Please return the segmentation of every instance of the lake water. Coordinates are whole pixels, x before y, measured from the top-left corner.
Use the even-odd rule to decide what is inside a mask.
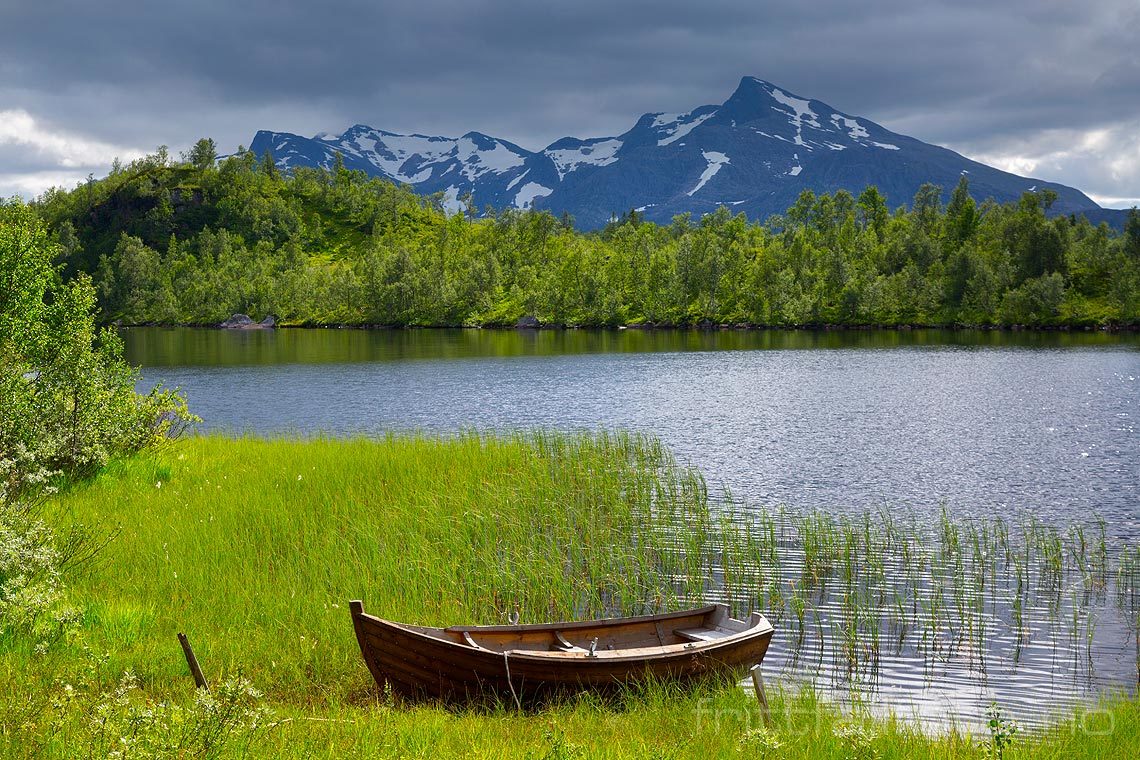
[[[393,331],[319,330],[239,331],[138,328],[124,331],[128,361],[142,365],[144,380],[182,387],[207,429],[259,432],[377,433],[390,430],[450,431],[544,427],[570,429],[622,428],[656,433],[682,459],[699,467],[711,481],[753,501],[842,511],[899,505],[936,515],[943,503],[961,515],[1025,510],[1066,523],[1070,516],[1099,512],[1121,538],[1140,535],[1140,335],[923,331],[905,332],[638,332],[435,330]]]
[[[682,461],[698,466],[714,488],[726,488],[753,508],[785,505],[791,515],[817,509],[848,515],[884,511],[933,526],[944,509],[960,518],[1001,516],[1015,526],[1029,516],[1062,530],[1074,522],[1091,527],[1102,516],[1111,552],[1140,540],[1140,336],[1093,333],[1007,333],[972,331],[846,332],[718,332],[413,330],[409,331],[309,330],[247,331],[135,328],[123,331],[129,361],[143,367],[143,385],[181,386],[206,429],[264,433],[363,433],[554,428],[563,430],[628,429],[657,434]],[[992,697],[1030,721],[1044,703],[1061,708],[1113,688],[1136,688],[1135,611],[1113,603],[1111,588],[1069,594],[1080,579],[1065,575],[1064,588],[1013,604],[1009,589],[992,588],[979,614],[993,627],[993,658],[979,670],[974,658],[931,651],[916,639],[876,663],[871,687],[879,703],[933,722],[950,713],[975,724]],[[827,641],[841,613],[834,598],[820,598],[813,604],[818,658],[805,658],[778,637],[770,657],[771,667],[839,695],[846,687]],[[1076,607],[1078,624],[1061,625]]]

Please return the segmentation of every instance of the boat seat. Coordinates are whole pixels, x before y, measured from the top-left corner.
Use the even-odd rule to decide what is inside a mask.
[[[675,629],[674,634],[678,637],[685,640],[695,642],[704,642],[715,641],[733,636],[734,634],[730,632],[716,629],[692,628],[688,629]]]
[[[553,651],[573,652],[586,652],[586,650],[578,646],[567,640],[561,631],[553,631],[554,641],[551,647]]]

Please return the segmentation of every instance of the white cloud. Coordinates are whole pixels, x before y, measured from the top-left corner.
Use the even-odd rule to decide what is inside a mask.
[[[0,198],[15,194],[27,197],[34,196],[53,186],[71,186],[91,173],[101,176],[106,173],[116,157],[128,161],[144,156],[143,151],[88,138],[72,132],[47,128],[24,109],[0,110],[0,146],[11,146],[34,155],[24,157],[23,164],[34,163],[36,168],[23,172],[0,173]]]
[[[972,150],[970,145],[958,145],[955,149],[976,160],[1021,175],[1063,183],[1079,188],[1103,206],[1131,208],[1140,196],[1140,119],[1087,130],[1059,129],[1031,132],[1013,139],[993,140]]]
[[[0,198],[9,198],[13,196],[19,196],[25,199],[30,199],[41,194],[46,190],[53,187],[73,188],[86,179],[88,173],[80,172],[56,171],[37,171],[22,173],[0,173]]]
[[[30,147],[62,167],[71,168],[110,164],[116,157],[131,160],[142,156],[143,152],[86,138],[63,131],[50,131],[36,121],[27,111],[20,109],[0,110],[0,144],[14,144]]]
[[[1109,196],[1101,196],[1093,194],[1088,195],[1101,206],[1106,208],[1125,209],[1130,209],[1134,207],[1140,207],[1140,197],[1125,198]]]

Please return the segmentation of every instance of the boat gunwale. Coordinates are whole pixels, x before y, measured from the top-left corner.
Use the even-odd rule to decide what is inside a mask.
[[[728,609],[724,604],[711,604],[704,606],[674,612],[628,617],[601,618],[577,621],[560,621],[545,623],[534,623],[510,625],[458,625],[441,628],[426,626],[419,627],[450,632],[473,632],[506,633],[548,630],[560,630],[596,627],[614,627],[622,625],[666,620],[697,615],[707,615],[721,608]],[[393,621],[386,621],[399,625],[404,625]]]
[[[752,613],[760,619],[740,632],[714,640],[661,645],[654,647],[631,647],[622,649],[600,650],[592,655],[585,651],[548,651],[529,649],[496,650],[438,637],[424,631],[444,633],[465,633],[472,631],[515,632],[525,630],[554,630],[558,623],[517,626],[458,626],[450,628],[423,626],[411,626],[377,617],[364,612],[362,607],[353,610],[353,617],[388,628],[438,646],[442,645],[460,652],[498,659],[508,657],[513,661],[550,664],[591,663],[618,664],[668,660],[699,654],[715,653],[721,650],[731,650],[753,640],[772,636],[775,630],[768,618],[760,613]],[[594,621],[577,621],[580,627],[589,627],[601,624],[619,625],[623,622],[648,622],[663,616],[652,615],[635,618],[611,618]],[[714,611],[723,605],[714,604],[706,607],[665,614],[665,619],[690,616]]]

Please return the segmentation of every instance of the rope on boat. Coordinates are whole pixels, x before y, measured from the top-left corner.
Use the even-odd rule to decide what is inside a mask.
[[[512,682],[509,667],[509,656],[507,651],[503,651],[505,669],[509,688],[514,699],[517,707],[520,713],[522,709],[520,700],[516,692]]]

